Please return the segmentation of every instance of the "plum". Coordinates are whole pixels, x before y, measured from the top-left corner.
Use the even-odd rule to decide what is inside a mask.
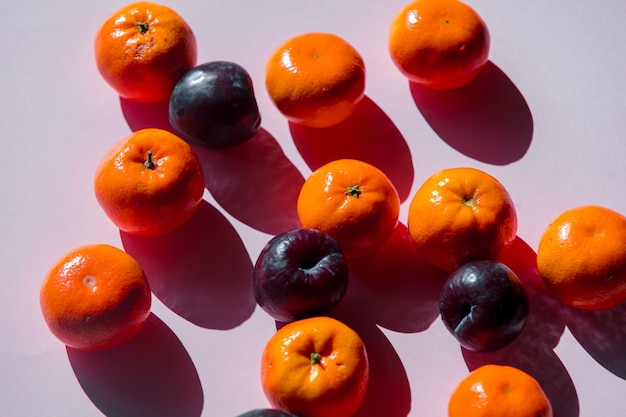
[[[445,326],[455,337],[462,346],[468,350],[478,352],[491,352],[506,346],[516,339],[523,329],[529,314],[529,303],[526,291],[513,271],[503,264],[493,261],[484,260],[467,263],[461,266],[449,276],[440,293],[439,304],[440,315]]]
[[[288,231],[273,237],[262,250],[255,264],[253,275],[253,292],[258,305],[278,322],[288,322],[309,317],[329,314],[339,303],[345,294],[348,284],[348,268],[346,259],[337,241],[327,234],[315,229],[306,229],[302,228]]]
[[[260,128],[261,118],[254,92],[252,80],[248,72],[239,64],[227,61],[213,61],[198,65],[186,73],[176,84],[170,97],[169,106],[169,120],[173,130],[181,137],[191,144],[210,149],[222,149],[234,147],[252,138]]]

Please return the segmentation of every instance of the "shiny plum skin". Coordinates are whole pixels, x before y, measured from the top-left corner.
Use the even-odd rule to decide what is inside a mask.
[[[174,132],[191,144],[210,149],[222,149],[234,147],[252,138],[260,128],[261,120],[250,75],[243,67],[236,63],[225,61],[214,61],[199,65],[187,72],[176,84],[170,97],[169,106],[169,120]]]
[[[503,348],[515,340],[524,328],[529,314],[529,303],[526,291],[517,277],[506,265],[492,261],[476,261],[463,265],[451,274],[441,290],[439,302],[440,315],[446,327],[455,337],[462,346],[468,350],[478,352],[490,352]]]
[[[327,234],[315,229],[294,229],[278,235],[271,239],[262,250],[255,264],[253,275],[253,292],[258,305],[277,321],[285,323],[309,317],[329,314],[342,300],[348,285],[348,268],[346,259],[337,242]]]
[[[289,412],[281,410],[273,409],[255,409],[241,414],[236,417],[298,417],[298,416]]]

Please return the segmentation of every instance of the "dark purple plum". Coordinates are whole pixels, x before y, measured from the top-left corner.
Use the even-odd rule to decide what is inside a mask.
[[[236,417],[298,417],[298,416],[289,412],[281,410],[273,409],[255,409],[241,414]]]
[[[205,148],[218,149],[230,148],[243,143],[252,138],[260,128],[261,120],[250,75],[241,65],[227,61],[214,61],[199,65],[187,72],[176,84],[170,97],[169,106],[169,121],[174,131],[189,143]]]
[[[455,337],[462,346],[468,350],[478,352],[491,352],[505,347],[518,337],[525,325],[529,312],[529,301],[525,290],[520,281],[511,269],[502,263],[484,260],[467,263],[460,267],[449,276],[440,293],[439,308],[442,320],[446,327]]]
[[[255,264],[253,275],[253,292],[258,305],[278,322],[288,322],[314,316],[327,315],[339,304],[345,294],[348,284],[348,268],[346,259],[337,241],[327,234],[315,229],[294,229],[275,236],[263,248]]]

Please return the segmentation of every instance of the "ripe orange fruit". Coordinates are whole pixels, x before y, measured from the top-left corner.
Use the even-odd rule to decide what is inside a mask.
[[[626,301],[626,216],[604,207],[590,205],[569,209],[560,214],[545,230],[540,240],[537,253],[537,263],[538,271],[543,281],[556,298],[570,306],[587,310],[604,310]]]
[[[514,241],[517,231],[517,215],[512,199],[503,185],[495,178],[483,171],[473,168],[449,168],[436,173],[426,180],[417,191],[409,205],[407,225],[412,239],[419,253],[429,262],[447,272],[452,272],[465,263],[477,260],[495,260],[502,250]]]
[[[348,417],[354,414],[362,404],[369,380],[369,364],[366,349],[359,335],[344,323],[332,318],[321,316],[292,322],[279,329],[268,342],[262,354],[261,379],[264,392],[273,407],[291,412],[301,417]]]
[[[203,171],[194,151],[185,141],[165,130],[149,128],[134,132],[115,145],[102,159],[96,170],[94,187],[96,198],[106,214],[120,230],[128,233],[147,236],[163,235],[176,229],[186,222],[195,212],[202,199],[204,191],[204,182]]]
[[[151,294],[149,285],[143,270],[135,259],[122,250],[106,244],[96,244],[79,247],[70,251],[55,263],[47,274],[40,291],[40,303],[44,319],[53,334],[66,345],[81,350],[99,350],[115,347],[129,340],[137,334],[149,317],[151,305]]]
[[[490,37],[488,29],[482,18],[469,5],[457,0],[415,0],[406,6],[397,14],[392,23],[388,43],[389,51],[393,61],[400,71],[412,81],[431,89],[453,89],[467,84],[479,74],[488,60],[490,45]]]
[[[282,114],[291,122],[311,127],[330,127],[348,118],[365,95],[365,67],[362,57],[352,45],[337,35],[326,33],[312,32],[293,37],[281,45],[271,54],[266,67],[266,86],[269,96]]]
[[[352,159],[339,159],[326,164],[314,171],[305,181],[300,191],[297,202],[297,211],[300,222],[303,228],[317,229],[330,235],[339,243],[345,256],[350,259],[367,256],[383,245],[391,236],[398,222],[400,206],[400,201],[396,188],[382,171],[370,164]]]
[[[475,369],[455,388],[449,400],[448,409],[448,417],[553,417],[552,408],[549,400],[539,383],[532,376],[521,370],[514,367],[503,365],[487,364]]]
[[[105,20],[97,32],[95,40],[95,58],[98,70],[104,79],[123,98],[135,101],[148,102],[162,101],[168,99],[175,84],[185,73],[197,64],[197,47],[194,33],[184,19],[171,8],[148,2],[135,2],[121,8]]]

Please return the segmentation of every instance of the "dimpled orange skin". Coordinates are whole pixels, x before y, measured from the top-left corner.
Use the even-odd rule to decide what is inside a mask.
[[[136,2],[121,8],[105,20],[97,32],[95,40],[95,57],[98,70],[106,82],[123,98],[141,102],[156,102],[168,99],[177,81],[197,64],[197,47],[194,33],[184,19],[169,7],[149,2]]]
[[[150,288],[144,272],[136,260],[122,250],[106,244],[96,244],[79,247],[67,253],[49,270],[40,291],[40,304],[44,319],[53,334],[62,342],[70,347],[82,350],[101,350],[118,346],[130,340],[140,331],[150,314],[151,300]]]
[[[545,230],[540,240],[537,253],[537,261],[538,271],[543,281],[557,299],[572,307],[588,310],[605,310],[626,301],[626,216],[605,207],[590,205],[569,209],[560,214]]]
[[[471,372],[455,389],[449,400],[448,411],[448,417],[553,417],[552,405],[539,383],[532,376],[521,370],[510,366],[489,364],[480,367]]]
[[[447,272],[452,272],[465,263],[476,260],[490,259],[494,261],[502,250],[514,241],[517,231],[517,215],[512,199],[503,185],[495,178],[483,171],[473,168],[449,168],[438,172],[426,180],[417,191],[409,205],[408,218],[408,228],[414,244],[419,253],[429,262]]]
[[[428,88],[440,90],[454,89],[468,84],[481,72],[488,60],[490,45],[490,37],[488,29],[482,18],[468,5],[457,0],[418,0],[409,4],[399,12],[393,20],[389,37],[389,51],[393,61],[402,73],[412,81]]]
[[[365,85],[365,67],[362,57],[351,44],[334,34],[313,32],[293,37],[277,48],[269,58],[266,69],[266,88],[271,99],[282,114],[293,123],[316,128],[329,127],[347,119],[364,97]]]
[[[317,229],[328,234],[337,240],[346,258],[353,259],[372,254],[390,238],[398,222],[400,207],[400,201],[396,188],[382,171],[370,164],[352,159],[341,159],[329,163],[314,171],[304,182],[297,201],[297,211],[302,227]]]
[[[315,317],[289,323],[277,331],[268,342],[262,354],[261,381],[264,393],[273,407],[291,412],[301,417],[349,417],[359,409],[363,401],[369,380],[369,364],[366,349],[359,335],[343,323],[328,317]]]
[[[172,232],[189,220],[196,210],[202,200],[205,184],[201,165],[190,145],[178,137],[165,130],[149,128],[134,132],[114,146],[100,162],[96,170],[94,189],[97,200],[106,214],[119,229],[128,233],[146,236],[158,236]]]

